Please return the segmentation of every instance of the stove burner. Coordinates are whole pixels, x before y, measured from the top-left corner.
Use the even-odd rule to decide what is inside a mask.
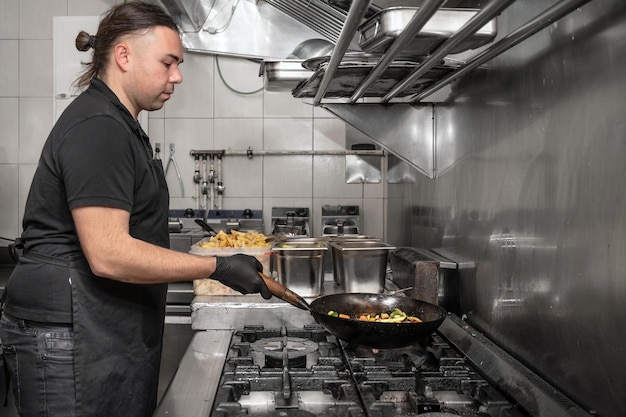
[[[296,337],[284,336],[286,337],[272,337],[257,340],[250,345],[253,352],[265,356],[265,367],[306,367],[306,359],[308,355],[318,350],[318,344],[310,340]]]
[[[285,409],[283,410],[277,410],[266,414],[266,417],[315,417],[316,415],[310,412],[304,410],[294,409]]]
[[[429,347],[425,349],[420,345],[416,344],[406,347],[394,349],[376,349],[361,345],[354,345],[348,344],[345,348],[348,355],[357,358],[371,358],[375,360],[377,364],[392,367],[397,367],[401,364],[406,370],[422,368],[429,368],[433,369],[439,366],[439,356]]]

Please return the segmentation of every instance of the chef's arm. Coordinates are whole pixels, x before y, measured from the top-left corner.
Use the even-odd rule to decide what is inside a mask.
[[[127,282],[142,283],[162,283],[180,281],[187,281],[209,277],[216,269],[216,258],[199,256],[179,252],[157,246],[132,237],[129,232],[129,225],[130,213],[122,209],[106,207],[91,206],[75,208],[71,211],[82,249],[94,274],[103,277]]]

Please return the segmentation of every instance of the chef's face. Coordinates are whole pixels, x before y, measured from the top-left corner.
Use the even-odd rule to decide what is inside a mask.
[[[183,62],[183,49],[179,34],[170,28],[162,26],[157,26],[142,34],[135,36],[129,40],[134,58],[132,64],[129,81],[127,85],[127,96],[137,114],[142,110],[152,111],[162,108],[164,103],[170,98],[174,91],[174,85],[182,83],[182,75],[178,66]]]

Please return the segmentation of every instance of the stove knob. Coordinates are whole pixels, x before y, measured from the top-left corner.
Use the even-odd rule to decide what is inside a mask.
[[[187,208],[184,212],[184,217],[188,218],[192,218],[194,215],[194,210],[190,208]]]
[[[347,214],[351,215],[355,215],[358,214],[358,206],[348,206],[347,209]]]
[[[243,212],[243,217],[245,218],[249,218],[253,217],[253,213],[251,209],[244,209]]]
[[[296,210],[296,213],[298,217],[306,217],[308,214],[308,210],[305,208],[300,208]]]

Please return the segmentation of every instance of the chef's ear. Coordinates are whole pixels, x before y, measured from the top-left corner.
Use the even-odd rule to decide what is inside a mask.
[[[129,44],[122,42],[115,45],[114,50],[113,48],[114,59],[116,63],[122,70],[126,71],[129,63]]]

